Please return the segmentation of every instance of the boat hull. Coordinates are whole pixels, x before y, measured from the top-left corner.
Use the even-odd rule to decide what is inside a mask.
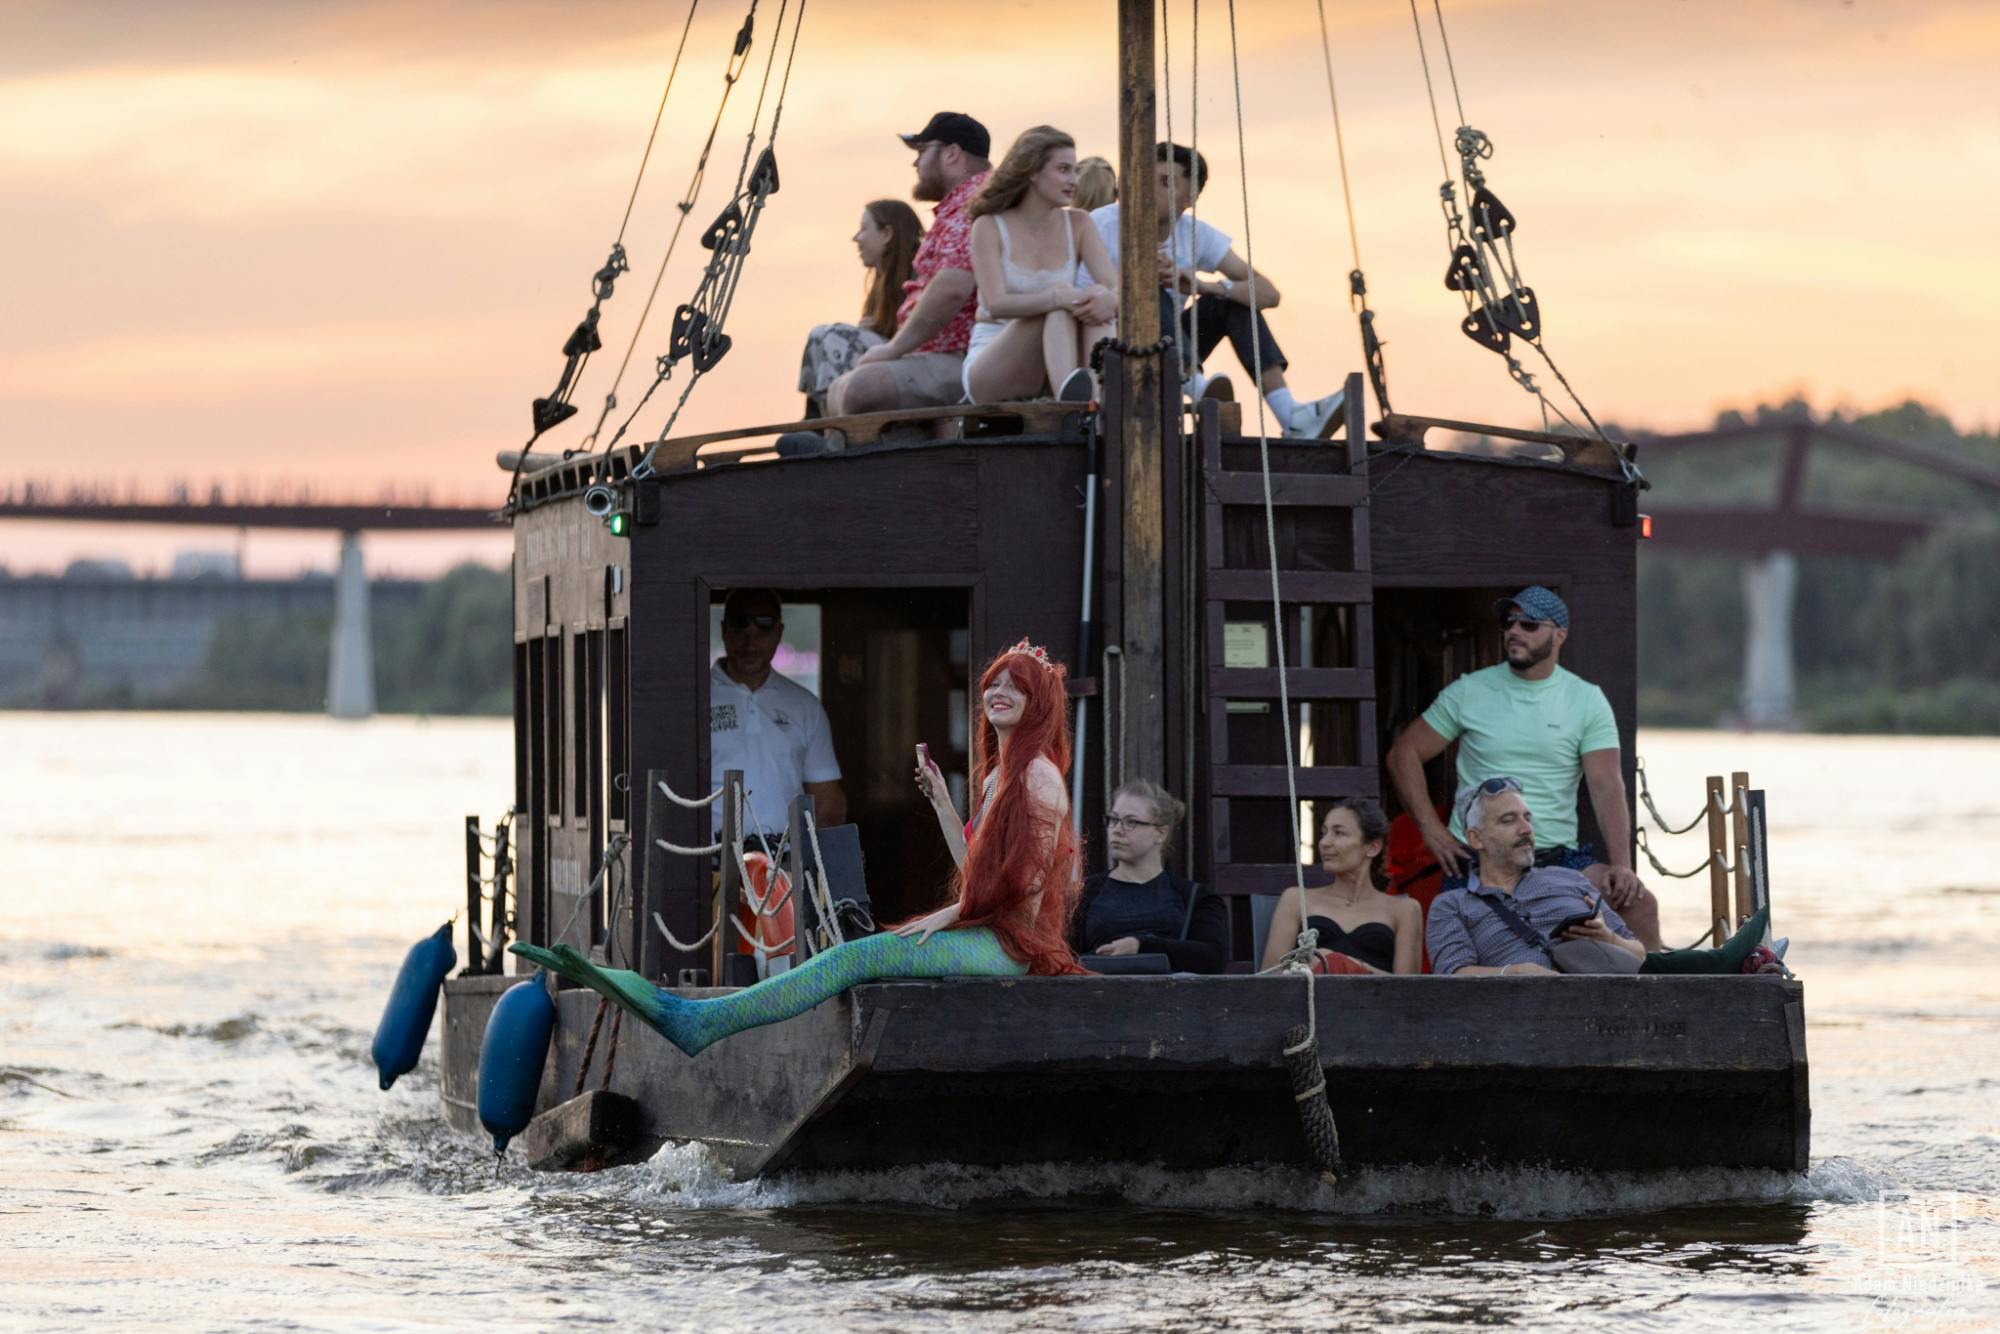
[[[610,1086],[642,1107],[646,1143],[700,1141],[736,1179],[787,1169],[879,1169],[921,1163],[1122,1162],[1193,1168],[1308,1161],[1282,1053],[1284,1031],[1305,1018],[1306,984],[1296,976],[937,980],[864,985],[787,1022],[739,1034],[690,1059],[638,1023],[623,1024]],[[1805,1169],[1810,1135],[1802,985],[1773,978],[1583,977],[1449,980],[1421,977],[1334,978],[1313,985],[1317,1038],[1344,1159],[1351,1164],[1473,1163],[1646,1170],[1699,1167]],[[449,1121],[476,1130],[476,1064],[487,1015],[508,979],[473,976],[447,983],[442,1092]],[[593,992],[565,990],[539,1108],[570,1098],[598,1001]],[[611,1026],[606,1021],[585,1087],[599,1086]]]

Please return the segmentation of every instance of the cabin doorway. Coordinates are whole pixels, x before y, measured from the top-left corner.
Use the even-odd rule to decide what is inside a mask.
[[[1376,621],[1376,674],[1381,753],[1385,755],[1397,735],[1427,709],[1443,688],[1464,674],[1502,661],[1500,626],[1493,609],[1495,601],[1518,592],[1523,584],[1515,583],[1485,587],[1377,587],[1374,592]],[[1448,808],[1456,787],[1457,744],[1451,744],[1425,768],[1432,804]],[[1403,812],[1402,802],[1384,773],[1384,809],[1392,819]]]
[[[774,668],[817,694],[828,717],[850,821],[858,827],[867,870],[868,890],[878,922],[892,922],[927,911],[941,903],[954,867],[931,812],[914,788],[915,748],[922,741],[947,777],[956,806],[964,811],[969,767],[971,587],[931,587],[781,589],[785,640]],[[720,654],[720,598],[711,610],[712,658]]]

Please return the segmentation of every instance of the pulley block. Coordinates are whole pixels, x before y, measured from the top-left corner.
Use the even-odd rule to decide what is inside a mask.
[[[1511,333],[1532,341],[1540,337],[1542,330],[1538,305],[1531,287],[1522,287],[1490,304],[1487,308],[1495,325]]]
[[[1453,251],[1444,282],[1447,289],[1455,291],[1479,291],[1485,278],[1484,268],[1474,247],[1469,244],[1460,244]]]
[[[574,330],[562,348],[563,356],[573,359],[599,350],[602,345],[597,331],[599,312],[594,307]]]
[[[669,355],[675,361],[691,357],[698,372],[706,372],[721,360],[731,348],[733,340],[727,335],[712,331],[708,315],[692,305],[684,304],[675,310]]]
[[[754,196],[769,196],[779,191],[779,178],[774,149],[768,145],[759,155],[748,177],[748,192]]]
[[[1483,242],[1490,242],[1509,235],[1515,230],[1517,224],[1514,216],[1490,189],[1481,186],[1473,196],[1470,211],[1470,230],[1474,239]]]
[[[706,249],[713,251],[735,238],[743,230],[744,216],[739,204],[733,200],[702,234],[700,244]]]
[[[533,422],[535,434],[542,434],[576,414],[578,410],[574,405],[551,398],[536,398],[533,403]]]
[[[1492,317],[1490,308],[1482,307],[1469,314],[1460,324],[1461,331],[1477,344],[1503,356],[1508,354],[1510,346],[1510,336],[1506,328],[1498,326]]]

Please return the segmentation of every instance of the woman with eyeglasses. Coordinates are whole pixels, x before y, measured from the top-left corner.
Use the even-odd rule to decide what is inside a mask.
[[[890,978],[1051,975],[1080,973],[1064,932],[1077,891],[1077,846],[1069,821],[1066,775],[1071,753],[1064,668],[1025,640],[995,658],[982,675],[973,756],[974,803],[971,819],[961,829],[941,772],[924,755],[917,770],[918,786],[936,812],[958,867],[946,906],[888,932],[852,940],[814,955],[803,964],[723,997],[691,999],[655,985],[637,972],[600,967],[571,946],[510,945],[511,951],[596,991],[634,1014],[690,1057],[733,1033],[791,1018],[859,983]]]
[[[1388,881],[1381,861],[1389,826],[1379,805],[1369,798],[1339,797],[1323,810],[1318,847],[1322,870],[1332,877],[1332,883],[1316,887],[1286,889],[1275,910],[1260,967],[1271,968],[1296,946],[1298,936],[1308,927],[1317,932],[1318,972],[1333,974],[1415,974],[1421,970],[1424,909],[1413,899],[1383,893]]]
[[[1228,961],[1230,934],[1227,910],[1222,900],[1199,884],[1182,881],[1165,868],[1164,857],[1171,848],[1172,832],[1186,811],[1183,803],[1149,780],[1133,780],[1117,788],[1106,823],[1106,844],[1112,860],[1111,869],[1086,881],[1071,928],[1071,943],[1080,955],[1107,957],[1164,955],[1166,972],[1222,973]]]

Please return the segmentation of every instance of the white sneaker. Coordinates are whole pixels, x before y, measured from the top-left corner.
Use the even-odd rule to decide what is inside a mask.
[[[1286,435],[1294,438],[1327,439],[1344,410],[1344,391],[1337,392],[1316,400],[1299,404],[1287,424]]]

